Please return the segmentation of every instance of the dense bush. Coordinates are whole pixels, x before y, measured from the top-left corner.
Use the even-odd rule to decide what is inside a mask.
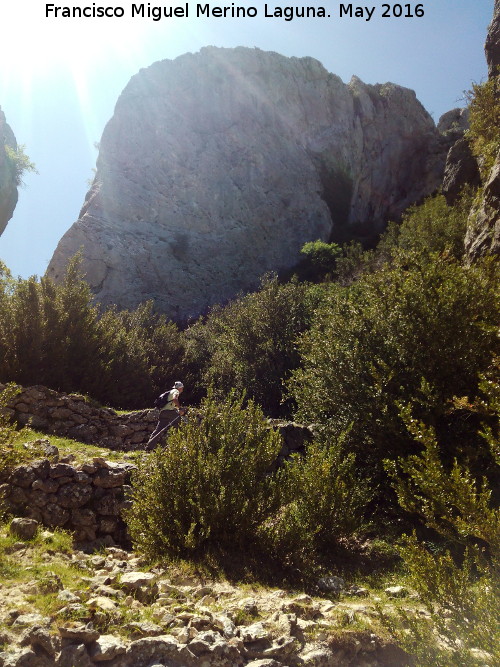
[[[390,222],[382,235],[376,248],[364,251],[360,243],[353,242],[344,246],[342,256],[337,258],[333,278],[342,285],[349,285],[359,279],[363,274],[375,272],[382,269],[385,265],[397,262],[404,264],[406,257],[410,261],[436,261],[436,253],[445,258],[453,257],[458,260],[462,259],[464,254],[464,239],[471,207],[474,199],[474,191],[467,187],[454,205],[448,205],[443,195],[438,195],[428,198],[421,204],[410,207],[403,215],[400,223]]]
[[[280,434],[269,427],[260,409],[252,402],[243,408],[242,399],[232,394],[219,404],[210,394],[201,405],[201,422],[194,419],[170,435],[166,449],[159,448],[142,460],[133,480],[133,505],[126,518],[134,544],[151,558],[182,557],[220,551],[235,551],[255,546],[257,527],[276,509],[279,502],[278,479],[269,474],[281,446]]]
[[[225,307],[215,307],[206,320],[198,323],[186,332],[188,350],[187,361],[201,371],[201,383],[207,386],[213,385],[219,394],[223,395],[233,388],[239,391],[245,391],[248,397],[256,401],[268,415],[276,416],[290,413],[290,407],[283,404],[283,382],[298,365],[299,357],[295,344],[298,335],[307,329],[314,309],[319,300],[319,289],[294,281],[281,285],[275,277],[263,279],[260,290],[236,300]]]
[[[184,350],[182,336],[174,324],[166,321],[165,317],[155,314],[151,303],[141,305],[134,312],[109,310],[101,315],[94,304],[89,285],[81,279],[77,258],[69,264],[64,280],[58,285],[48,278],[13,279],[4,265],[0,266],[0,381],[14,381],[23,385],[43,384],[60,391],[81,391],[108,405],[124,407],[145,407],[150,403],[155,394],[164,389],[181,373]]]
[[[401,258],[408,254],[416,254],[420,257],[430,257],[435,253],[453,257],[459,261],[464,255],[464,239],[466,231],[468,218],[474,197],[473,191],[466,188],[457,202],[451,206],[447,204],[444,196],[438,195],[428,198],[420,205],[410,207],[405,213],[400,224],[389,223],[387,230],[382,236],[377,249],[377,254],[386,259]]]
[[[318,281],[331,277],[335,274],[337,260],[342,254],[342,249],[337,243],[327,243],[320,240],[305,243],[300,252],[307,258],[302,263],[297,272],[302,280]]]
[[[332,285],[323,305],[319,308],[311,330],[304,335],[300,344],[303,365],[294,372],[290,385],[298,407],[297,418],[307,421],[327,424],[338,434],[350,428],[351,448],[356,452],[358,465],[380,471],[383,456],[398,456],[412,448],[400,415],[400,404],[413,403],[418,415],[434,425],[445,416],[449,400],[455,395],[468,395],[473,398],[477,390],[477,374],[486,370],[498,345],[497,330],[499,307],[497,286],[499,266],[492,260],[467,269],[453,261],[406,261],[404,266],[395,265],[365,276],[349,288]]]
[[[428,617],[424,618],[402,612],[397,616],[385,615],[383,619],[399,643],[416,657],[415,665],[466,666],[500,663],[500,510],[486,479],[478,480],[465,465],[455,460],[450,468],[444,464],[441,448],[432,429],[412,419],[407,411],[406,422],[411,433],[421,447],[421,452],[397,463],[387,461],[399,500],[405,510],[419,514],[430,528],[444,539],[453,552],[435,552],[414,536],[407,536],[400,549],[410,583],[427,609]],[[496,469],[496,480],[500,471],[500,441],[498,437],[498,420],[500,404],[500,385],[488,378],[480,386],[488,396],[489,420],[483,433]]]
[[[362,526],[366,506],[371,496],[370,487],[365,477],[358,475],[353,454],[346,454],[342,437],[337,441],[321,438],[309,444],[306,457],[296,455],[284,467],[280,482],[282,498],[279,510],[260,527],[259,535],[271,556],[284,564],[313,570],[322,561],[331,562],[334,550],[343,539],[352,537]]]
[[[341,444],[316,441],[309,446],[307,457],[297,456],[280,468],[275,465],[282,444],[280,436],[264,419],[261,411],[252,401],[246,405],[232,393],[221,405],[210,396],[202,402],[200,424],[193,421],[170,435],[165,449],[160,448],[143,459],[133,479],[133,505],[126,517],[134,544],[152,559],[230,555],[246,552],[260,555],[270,565],[278,566],[280,571],[299,569],[304,578],[323,563],[331,564],[334,548],[360,528],[370,491],[366,481],[357,474],[353,456],[345,453]]]
[[[470,128],[467,134],[470,141],[474,155],[478,157],[482,175],[485,176],[491,168],[500,148],[500,72],[481,84],[474,84],[471,91],[467,93],[470,113],[469,118]]]

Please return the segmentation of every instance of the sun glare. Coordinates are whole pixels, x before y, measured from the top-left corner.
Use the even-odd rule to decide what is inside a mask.
[[[87,77],[107,59],[118,59],[128,62],[134,58],[134,46],[147,28],[147,24],[140,21],[133,21],[126,15],[121,18],[77,18],[58,16],[46,16],[46,4],[37,0],[11,1],[7,5],[0,43],[0,59],[2,63],[0,85],[5,86],[14,80],[26,90],[30,87],[34,79],[43,80],[65,70],[71,74],[78,88],[82,87]],[[71,9],[80,5],[72,2],[67,4]],[[87,6],[91,8],[97,3],[87,2]]]

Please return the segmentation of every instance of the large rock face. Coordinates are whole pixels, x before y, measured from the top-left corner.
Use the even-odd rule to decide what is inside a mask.
[[[485,44],[485,51],[489,75],[490,77],[497,73],[500,66],[500,0],[495,0],[494,10],[492,22],[491,22]]]
[[[158,62],[134,76],[119,99],[101,140],[96,178],[77,221],[60,241],[47,272],[59,280],[69,257],[81,249],[84,269],[99,302],[130,308],[151,297],[159,309],[178,321],[201,314],[212,304],[225,301],[257,284],[259,276],[268,271],[287,271],[300,260],[300,247],[309,240],[350,237],[354,229],[369,234],[380,230],[388,217],[396,217],[409,205],[440,185],[446,150],[432,120],[411,91],[392,84],[369,86],[355,78],[347,85],[312,58],[289,58],[255,49],[221,49],[209,47],[173,60]]]
[[[500,254],[500,151],[492,168],[484,183],[483,197],[478,206],[472,210],[469,218],[465,244],[467,256],[470,261],[486,254]],[[489,29],[485,45],[486,60],[487,60],[490,78],[494,76],[500,76],[500,35],[500,0],[495,0],[494,13]]]
[[[7,123],[4,114],[0,107],[0,236],[4,230],[14,211],[18,198],[17,185],[14,171],[6,153],[5,145],[15,150],[17,145],[13,132]]]
[[[468,227],[465,242],[466,251],[469,259],[473,260],[487,254],[500,254],[500,154],[499,154],[486,182],[483,189],[483,195],[479,207],[471,212],[468,222]]]

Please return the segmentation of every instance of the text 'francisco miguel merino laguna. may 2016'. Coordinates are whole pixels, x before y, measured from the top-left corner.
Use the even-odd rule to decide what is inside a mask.
[[[132,4],[127,7],[121,6],[103,6],[94,4],[85,6],[59,6],[49,3],[45,4],[45,17],[66,19],[71,18],[120,18],[124,17],[157,21],[164,19],[195,18],[233,18],[242,19],[259,17],[289,21],[295,19],[328,18],[351,18],[369,21],[377,14],[384,18],[422,18],[425,14],[424,3],[384,4],[377,6],[362,6],[351,3],[341,3],[327,8],[320,6],[281,6],[268,3],[261,7],[231,4],[222,6],[206,3],[186,3],[175,6],[160,6],[149,3]]]

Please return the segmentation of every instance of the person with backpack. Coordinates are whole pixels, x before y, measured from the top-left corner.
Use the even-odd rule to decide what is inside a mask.
[[[185,413],[179,402],[179,397],[185,387],[181,381],[176,381],[172,389],[162,394],[159,398],[155,400],[155,405],[160,411],[159,416],[159,420],[146,445],[146,450],[152,450],[160,439],[166,433],[169,428],[177,428],[180,423],[180,417]]]

